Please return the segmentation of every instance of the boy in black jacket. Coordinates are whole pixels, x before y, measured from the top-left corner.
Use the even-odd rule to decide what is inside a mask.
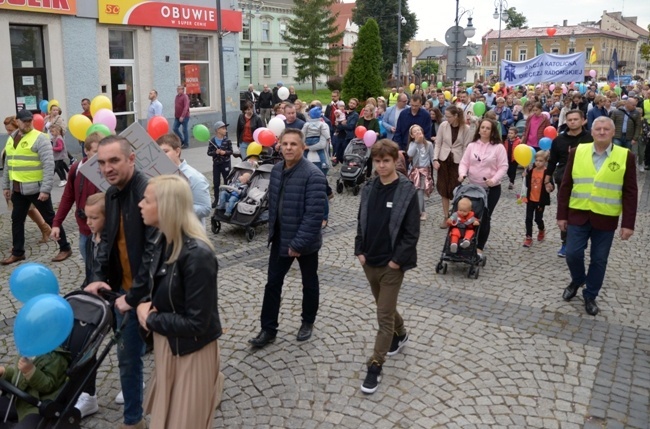
[[[420,213],[416,191],[412,183],[395,169],[400,147],[389,139],[382,139],[372,146],[371,152],[374,168],[378,175],[365,186],[362,192],[358,217],[357,234],[355,240],[355,254],[358,258],[368,279],[377,307],[377,316],[379,328],[376,338],[373,355],[367,360],[368,372],[360,390],[365,393],[374,393],[377,389],[386,355],[392,356],[400,350],[408,340],[408,335],[402,318],[396,309],[397,299],[405,271],[416,266],[417,259],[416,248],[420,231]]]

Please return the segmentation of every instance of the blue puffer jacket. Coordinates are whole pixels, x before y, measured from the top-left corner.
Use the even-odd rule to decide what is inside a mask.
[[[276,219],[280,226],[280,256],[288,256],[289,247],[302,255],[317,252],[322,245],[322,238],[321,231],[326,199],[326,179],[322,172],[312,163],[301,157],[300,162],[290,169],[284,169],[284,162],[275,165],[272,171],[269,195],[269,244],[274,240]]]

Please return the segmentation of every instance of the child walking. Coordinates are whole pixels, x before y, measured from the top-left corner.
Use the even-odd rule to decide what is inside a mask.
[[[526,236],[522,247],[531,247],[533,242],[532,238],[533,218],[538,227],[537,241],[542,241],[545,236],[545,227],[543,219],[544,210],[550,203],[550,195],[546,190],[544,184],[544,177],[546,174],[546,168],[549,156],[549,151],[540,151],[536,153],[534,165],[526,170],[524,179],[526,182],[527,189],[526,196],[527,200],[526,205],[526,216],[525,220]]]
[[[59,177],[60,181],[57,187],[64,187],[68,181],[66,179],[69,168],[65,161],[68,159],[65,143],[63,137],[63,130],[61,126],[56,124],[50,126],[50,133],[52,137],[53,154],[55,165],[55,172]]]
[[[514,186],[518,164],[514,159],[514,150],[521,142],[520,138],[517,135],[517,129],[514,127],[510,127],[508,131],[507,137],[504,143],[505,148],[508,156],[508,166],[507,175],[509,179],[509,184],[508,189],[511,190],[515,187]]]

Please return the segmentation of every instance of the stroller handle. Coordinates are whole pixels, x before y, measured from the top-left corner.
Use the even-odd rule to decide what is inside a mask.
[[[40,400],[23,391],[6,380],[4,379],[0,379],[0,390],[11,394],[33,406],[40,407],[41,403]]]

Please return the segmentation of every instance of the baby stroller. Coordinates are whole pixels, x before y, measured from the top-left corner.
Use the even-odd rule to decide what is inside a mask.
[[[448,267],[447,262],[462,262],[470,265],[467,277],[477,279],[479,275],[479,266],[485,266],[486,262],[486,258],[479,257],[477,251],[477,239],[484,220],[484,215],[487,209],[487,191],[483,188],[477,185],[468,184],[458,186],[454,191],[454,193],[450,215],[458,210],[457,206],[459,201],[463,198],[467,198],[471,200],[472,204],[472,209],[476,218],[480,220],[480,224],[474,228],[474,235],[470,241],[470,245],[466,248],[459,247],[456,253],[450,252],[450,238],[449,233],[446,234],[445,243],[441,255],[440,260],[436,266],[436,273],[446,274]]]
[[[337,193],[342,193],[344,189],[352,188],[353,195],[358,195],[361,185],[365,182],[367,163],[370,153],[362,139],[355,138],[350,141],[345,150],[343,159],[336,187]]]
[[[224,222],[229,224],[241,226],[245,228],[247,241],[251,242],[254,238],[256,234],[255,227],[268,222],[268,194],[271,172],[274,166],[274,164],[261,164],[256,170],[252,170],[252,174],[247,192],[235,206],[231,217],[225,216],[224,210],[216,209],[211,219],[211,229],[214,234],[218,234],[221,229],[221,223]],[[246,166],[239,168],[243,163],[234,168],[242,170],[240,174],[250,170],[246,170]],[[228,178],[230,183],[238,176]]]
[[[38,408],[41,419],[33,429],[76,429],[80,428],[81,415],[75,404],[88,380],[95,372],[118,339],[120,334],[119,329],[111,338],[98,358],[94,359],[102,343],[112,329],[113,321],[113,312],[110,304],[101,297],[81,291],[76,291],[68,294],[64,297],[72,307],[74,318],[74,324],[71,334],[61,347],[69,351],[71,355],[71,363],[67,371],[68,379],[54,400],[42,401],[19,389],[7,381],[0,379],[0,390],[16,397]],[[0,423],[1,428],[24,427],[19,424]],[[115,298],[112,292],[107,292],[105,296]]]

